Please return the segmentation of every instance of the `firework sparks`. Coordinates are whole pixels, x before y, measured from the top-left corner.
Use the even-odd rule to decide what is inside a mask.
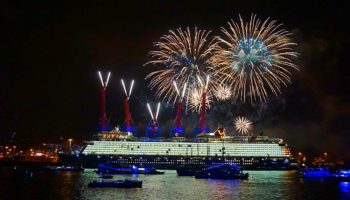
[[[224,101],[230,99],[232,95],[232,91],[230,86],[223,84],[219,84],[218,87],[217,85],[213,91],[213,94],[217,100],[222,101]]]
[[[276,21],[268,19],[264,21],[257,19],[255,15],[252,15],[249,22],[244,22],[240,16],[240,23],[237,23],[232,20],[228,24],[228,29],[221,28],[224,38],[218,38],[219,42],[215,51],[215,55],[211,59],[209,70],[223,81],[231,85],[233,94],[238,95],[243,102],[248,95],[251,101],[255,100],[266,101],[270,91],[276,95],[281,94],[281,86],[291,82],[291,74],[290,69],[300,69],[291,60],[299,55],[293,50],[297,43],[292,43],[290,40],[291,33],[283,29],[280,29],[281,25],[276,23]]]
[[[217,43],[217,39],[209,39],[210,31],[194,29],[192,33],[188,27],[185,31],[178,29],[175,31],[170,30],[169,34],[162,36],[160,40],[154,44],[155,50],[149,53],[151,60],[144,65],[153,65],[163,67],[160,70],[152,72],[145,77],[150,80],[149,88],[156,89],[156,96],[170,102],[175,102],[179,97],[176,90],[173,86],[173,82],[176,81],[178,88],[184,88],[185,84],[187,84],[187,88],[193,88],[199,85],[198,76],[200,81],[203,81],[206,75],[205,70],[209,59],[212,55],[213,50]],[[209,90],[211,87],[209,84]],[[191,94],[188,91],[187,94]]]
[[[239,132],[239,133],[243,135],[244,134],[246,134],[250,132],[253,128],[252,122],[250,121],[245,117],[237,117],[234,121],[235,130]]]
[[[193,112],[200,112],[201,105],[203,92],[205,91],[204,87],[192,87],[194,88],[190,88],[189,91],[190,95],[188,95],[187,103],[188,107],[188,111],[189,110]],[[211,97],[207,92],[206,96],[206,100],[205,104],[207,110],[208,109],[210,108]]]

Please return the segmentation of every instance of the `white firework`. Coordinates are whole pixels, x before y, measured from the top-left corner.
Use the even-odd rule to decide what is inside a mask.
[[[229,99],[230,97],[231,99],[232,93],[231,87],[230,87],[227,85],[223,84],[219,84],[218,87],[217,85],[213,91],[213,93],[216,99],[220,101],[224,101]]]
[[[203,88],[199,88],[193,87],[195,88],[191,88],[187,91],[189,92],[189,97],[187,100],[187,109],[193,112],[198,112],[199,114],[202,104],[201,106],[203,95],[204,90]],[[206,109],[209,109],[210,107],[211,97],[207,92],[206,96],[205,105]]]
[[[235,130],[241,134],[246,134],[250,132],[253,128],[252,122],[245,117],[239,117],[241,116],[237,117],[236,118],[234,121]]]
[[[299,68],[293,61],[299,54],[295,51],[297,43],[292,42],[291,33],[282,28],[282,24],[278,24],[276,20],[269,19],[262,21],[255,16],[257,15],[251,15],[250,21],[246,21],[239,17],[239,21],[236,22],[232,20],[228,23],[226,28],[221,28],[223,34],[222,38],[217,36],[219,43],[214,46],[214,55],[210,57],[210,65],[208,65],[209,71],[214,76],[228,84],[232,87],[233,94],[245,102],[246,96],[250,98],[251,102],[256,101],[266,102],[271,92],[276,96],[281,93],[281,87],[291,83],[292,70],[299,70]]]

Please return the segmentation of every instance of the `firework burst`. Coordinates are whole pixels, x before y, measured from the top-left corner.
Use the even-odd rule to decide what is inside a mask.
[[[187,99],[186,102],[188,110],[192,111],[193,112],[200,112],[201,105],[202,101],[203,92],[205,92],[205,89],[202,87],[193,87],[189,89],[190,96],[189,94]],[[206,109],[208,109],[210,108],[211,98],[211,94],[210,96],[207,92],[206,96],[206,100],[205,105]]]
[[[217,85],[213,91],[213,94],[217,100],[222,101],[224,101],[230,99],[232,95],[232,91],[230,86],[224,84],[221,84]]]
[[[199,86],[198,80],[203,80],[206,75],[205,70],[209,59],[212,55],[213,50],[217,43],[217,39],[209,39],[210,31],[194,29],[192,33],[188,27],[185,31],[177,28],[176,31],[169,30],[169,34],[162,36],[158,42],[154,43],[155,50],[149,53],[151,60],[144,65],[153,65],[162,67],[162,69],[149,73],[146,77],[149,81],[150,79],[149,88],[156,89],[156,96],[168,102],[175,102],[178,97],[177,93],[173,86],[174,80],[177,84],[178,88],[183,88],[186,83],[188,88],[193,88]],[[185,93],[190,95],[190,92]]]
[[[242,101],[246,101],[246,95],[249,96],[251,101],[255,100],[266,101],[270,91],[276,95],[281,94],[281,86],[291,82],[291,69],[300,69],[291,60],[299,55],[294,51],[296,43],[292,43],[290,39],[291,33],[283,29],[280,29],[281,25],[276,23],[276,21],[268,19],[264,21],[257,19],[255,15],[252,15],[249,22],[244,22],[240,16],[240,23],[237,23],[232,20],[228,24],[228,29],[222,27],[221,29],[224,35],[223,39],[218,37],[219,42],[215,51],[215,55],[211,59],[209,70],[217,77],[232,86],[233,94],[239,96]]]
[[[252,122],[250,121],[245,117],[236,117],[236,119],[234,121],[235,130],[241,134],[246,134],[250,132],[253,128]]]

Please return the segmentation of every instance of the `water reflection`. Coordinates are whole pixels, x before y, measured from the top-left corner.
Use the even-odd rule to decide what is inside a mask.
[[[113,179],[137,178],[144,181],[143,188],[135,189],[95,188],[87,188],[88,183],[93,180],[100,180],[99,176],[91,170],[87,170],[83,173],[65,172],[61,173],[35,172],[33,177],[29,179],[24,177],[15,176],[8,172],[4,172],[0,167],[0,199],[171,199],[198,199],[202,200],[209,199],[257,199],[261,200],[286,199],[350,199],[350,183],[346,182],[340,183],[316,181],[301,181],[296,171],[247,171],[250,175],[249,180],[214,180],[196,179],[193,177],[178,177],[175,171],[167,170],[164,175],[115,175]]]
[[[224,199],[233,196],[239,196],[240,191],[240,187],[239,187],[241,180],[201,180],[205,183],[202,184],[207,184],[208,191],[207,192],[209,197],[211,197],[214,199]]]

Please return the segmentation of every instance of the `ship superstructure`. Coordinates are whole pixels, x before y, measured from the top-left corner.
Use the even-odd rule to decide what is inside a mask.
[[[281,139],[272,139],[266,136],[259,136],[254,138],[247,136],[234,136],[219,140],[212,139],[204,140],[187,140],[179,141],[175,139],[150,139],[142,138],[135,141],[125,141],[121,140],[117,141],[94,141],[88,142],[82,153],[86,155],[90,154],[109,155],[128,155],[151,156],[204,156],[221,156],[223,155],[228,157],[232,156],[239,157],[277,157],[275,158],[284,157],[289,158],[291,155],[290,151],[286,144],[285,145]]]
[[[231,162],[248,169],[288,169],[293,160],[289,147],[282,139],[275,138],[271,138],[267,136],[254,136],[250,135],[242,136],[222,136],[213,134],[202,134],[192,139],[188,139],[181,137],[174,137],[169,139],[159,138],[136,138],[129,134],[119,134],[114,132],[114,137],[107,137],[107,133],[104,134],[105,137],[100,137],[100,140],[88,141],[82,150],[79,157],[83,157],[90,162],[95,162],[110,161],[125,164],[137,164],[153,166],[161,168],[174,168],[179,165],[187,165],[206,164],[209,162]]]

